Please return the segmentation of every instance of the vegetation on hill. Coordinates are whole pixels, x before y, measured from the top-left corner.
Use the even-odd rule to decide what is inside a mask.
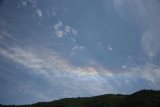
[[[122,95],[118,94],[114,95],[115,94],[109,94],[98,96],[93,97],[75,98],[67,98],[50,102],[41,102],[29,105],[22,105],[18,106],[14,105],[0,105],[0,107],[160,107],[160,91],[146,90],[142,90],[130,95]]]

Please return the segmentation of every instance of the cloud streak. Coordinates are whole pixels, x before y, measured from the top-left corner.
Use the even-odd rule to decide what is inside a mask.
[[[140,78],[147,81],[151,84],[155,84],[160,81],[160,68],[157,66],[150,64],[142,66],[139,66],[122,71],[116,72],[110,71],[103,68],[99,66],[99,67],[90,66],[86,67],[75,67],[66,60],[60,56],[56,53],[52,51],[46,50],[41,51],[43,52],[38,52],[38,50],[29,48],[23,49],[25,48],[15,47],[11,47],[6,50],[1,48],[0,50],[0,54],[13,61],[22,65],[27,68],[31,69],[32,73],[38,75],[43,75],[45,79],[51,83],[55,83],[55,75],[62,78],[66,79],[65,82],[61,80],[57,81],[58,82],[65,87],[69,88],[73,90],[77,90],[79,94],[80,90],[79,89],[80,87],[75,85],[74,87],[69,87],[71,86],[66,83],[68,83],[67,81],[73,80],[81,84],[78,84],[81,86],[81,90],[84,90],[92,95],[93,93],[97,93],[97,94],[114,91],[114,92],[118,92],[119,91],[115,88],[119,88],[124,85],[128,85],[132,83],[135,84],[137,83],[136,78]],[[72,85],[76,84],[75,82],[71,82]],[[112,83],[116,84],[113,87]],[[94,85],[93,83],[94,80]],[[87,82],[85,83],[82,82]]]
[[[36,101],[45,101],[62,98],[67,97],[89,96],[102,94],[107,93],[120,93],[118,92],[125,93],[129,93],[127,92],[138,90],[145,87],[150,87],[157,89],[159,89],[160,87],[156,85],[160,82],[160,69],[158,66],[150,64],[142,66],[139,66],[122,71],[118,71],[116,72],[107,70],[99,66],[97,67],[92,66],[82,67],[76,67],[71,64],[66,60],[57,54],[57,53],[45,50],[45,51],[38,52],[38,50],[29,48],[11,47],[6,50],[1,48],[0,50],[0,54],[8,59],[13,61],[29,69],[30,73],[32,73],[32,75],[36,75],[42,77],[49,85],[48,90],[53,90],[57,87],[59,91],[55,92],[59,94],[54,97],[54,92],[48,93],[46,93],[46,90],[39,91],[35,91],[37,90],[37,88],[33,88],[32,84],[28,83],[26,83],[30,86],[25,88],[25,93],[27,93],[30,95],[35,95]],[[142,87],[137,87],[135,86],[140,84],[139,83],[138,78],[143,80],[147,82],[147,86],[146,85],[142,85]],[[126,87],[131,87],[130,91],[126,91],[128,90],[123,88]],[[24,89],[18,88],[22,90]]]

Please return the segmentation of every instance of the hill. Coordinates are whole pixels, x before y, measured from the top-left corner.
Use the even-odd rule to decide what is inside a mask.
[[[148,90],[143,90],[139,91],[130,95],[113,94],[109,94],[98,96],[91,97],[77,98],[67,98],[50,102],[41,102],[29,105],[22,105],[18,106],[14,105],[0,105],[0,107],[160,107],[160,91]]]

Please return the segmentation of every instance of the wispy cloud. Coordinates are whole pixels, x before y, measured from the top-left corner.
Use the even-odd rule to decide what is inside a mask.
[[[37,16],[41,18],[43,17],[43,11],[41,10],[37,4],[37,1],[33,0],[23,0],[17,3],[18,6],[16,7],[21,8],[26,8],[27,6],[32,7],[32,8],[34,11],[34,12],[33,16]]]
[[[76,43],[75,46],[72,47],[72,51],[71,51],[70,55],[74,55],[75,53],[85,49],[85,47],[77,45]]]
[[[69,35],[77,35],[77,31],[74,29],[72,27],[63,25],[62,21],[60,21],[54,25],[54,31],[57,37],[59,38]]]
[[[130,16],[138,26],[142,33],[142,47],[146,53],[149,57],[151,59],[156,56],[157,56],[160,51],[160,48],[158,46],[160,45],[159,40],[160,40],[160,36],[159,35],[160,31],[158,30],[160,26],[160,21],[159,23],[160,16],[159,12],[160,8],[160,4],[159,0],[136,0],[132,1],[128,0],[114,0],[114,6],[117,12],[123,17]]]

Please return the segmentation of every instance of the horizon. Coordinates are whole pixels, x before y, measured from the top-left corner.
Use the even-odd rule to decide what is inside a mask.
[[[30,104],[37,102],[45,102],[58,99],[74,97],[87,97],[101,95],[110,93],[114,94],[118,93],[125,94],[129,94],[143,89],[152,90],[160,90],[160,29],[159,31],[160,25],[160,1],[158,0],[86,0],[29,0],[0,0],[0,80],[0,104],[13,104],[17,105]]]

